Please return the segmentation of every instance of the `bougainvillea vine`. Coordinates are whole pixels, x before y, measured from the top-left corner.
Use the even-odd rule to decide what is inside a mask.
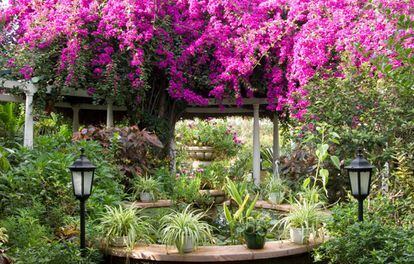
[[[163,71],[169,95],[174,99],[183,100],[191,104],[205,105],[211,97],[220,100],[227,98],[236,98],[241,105],[244,97],[267,96],[269,110],[287,112],[300,119],[307,107],[305,86],[316,73],[321,72],[328,76],[341,74],[341,60],[345,56],[356,65],[366,63],[376,56],[387,54],[390,58],[395,53],[387,47],[387,40],[397,32],[397,14],[413,15],[414,2],[407,0],[373,0],[369,1],[351,0],[237,0],[109,0],[105,1],[91,0],[14,0],[2,9],[1,19],[4,26],[0,41],[9,49],[2,55],[9,56],[21,77],[28,79],[38,74],[46,75],[65,86],[88,89],[89,93],[117,93],[120,83],[125,86],[125,79],[130,90],[135,92],[138,104],[148,88],[148,77],[154,70]],[[49,54],[47,58],[56,65],[48,72],[42,71],[42,64],[32,58],[32,53]]]

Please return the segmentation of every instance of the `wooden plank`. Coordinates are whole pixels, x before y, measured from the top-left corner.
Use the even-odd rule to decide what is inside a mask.
[[[242,103],[243,101],[243,105],[252,105],[256,104],[263,105],[267,105],[268,103],[266,98],[243,98]],[[234,99],[225,99],[221,101],[220,101],[216,99],[209,99],[209,105],[237,105],[236,100]]]
[[[98,105],[82,103],[81,104],[77,104],[77,107],[78,105],[80,109],[91,110],[99,110],[106,111],[107,109],[107,105]],[[55,107],[62,108],[72,108],[72,104],[65,102],[59,102],[55,104]],[[116,106],[114,106],[113,109],[115,111],[126,111],[127,109],[126,107]]]
[[[158,200],[158,201],[146,203],[135,201],[137,202],[127,202],[124,204],[128,207],[131,207],[140,209],[147,208],[156,208],[167,207],[171,207],[173,204],[172,200]]]
[[[4,88],[9,89],[18,88],[23,90],[24,86],[25,88],[25,83],[24,83],[20,81],[15,81],[9,80],[2,78],[0,78],[0,88]]]
[[[206,107],[187,107],[185,110],[186,113],[199,114],[234,114],[253,113],[253,110],[249,109],[239,108],[234,107],[226,108],[222,109],[218,107],[210,107],[212,108]]]
[[[8,94],[0,94],[0,101],[3,102],[12,102],[19,103],[23,103],[26,101],[22,98],[14,95]]]

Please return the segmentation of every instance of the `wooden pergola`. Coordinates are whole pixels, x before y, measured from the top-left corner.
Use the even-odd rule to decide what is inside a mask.
[[[201,106],[188,105],[182,115],[187,118],[196,117],[226,116],[230,115],[253,116],[253,149],[252,153],[253,157],[253,177],[256,184],[260,184],[260,126],[259,124],[260,114],[270,116],[270,112],[266,110],[267,102],[265,98],[244,98],[242,107],[238,107],[235,100],[224,100],[219,102],[213,99],[210,100],[208,106]],[[33,114],[33,99],[38,89],[35,83],[28,81],[14,81],[0,78],[0,89],[6,91],[0,94],[0,102],[10,102],[25,103],[24,145],[29,148],[33,148],[33,129],[34,125]],[[126,107],[115,106],[111,100],[107,100],[105,104],[98,105],[90,103],[81,103],[59,102],[55,104],[55,108],[72,109],[72,126],[74,131],[78,131],[80,126],[79,119],[79,113],[81,109],[86,110],[91,110],[106,111],[106,123],[107,127],[113,127],[114,123],[114,111],[126,111]],[[280,156],[279,131],[279,120],[278,115],[272,113],[273,125],[273,159],[274,165]],[[83,98],[92,98],[83,90],[69,90],[62,93],[64,97],[79,98],[79,102]],[[18,89],[24,93],[25,98],[6,93],[11,89]],[[46,91],[51,93],[51,87]]]

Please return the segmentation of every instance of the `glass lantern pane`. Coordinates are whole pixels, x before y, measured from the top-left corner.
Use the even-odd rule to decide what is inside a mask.
[[[353,195],[359,195],[358,188],[358,172],[352,171],[350,171],[349,174],[351,185],[351,190]]]
[[[361,193],[362,195],[366,195],[368,194],[369,186],[369,182],[370,172],[366,171],[360,173],[361,181]]]
[[[87,172],[84,172],[84,190],[83,195],[89,195],[91,194],[92,180],[93,172],[89,171],[85,171]]]
[[[76,196],[81,196],[82,194],[82,173],[79,171],[73,171],[72,174],[72,179],[73,183],[74,193]]]

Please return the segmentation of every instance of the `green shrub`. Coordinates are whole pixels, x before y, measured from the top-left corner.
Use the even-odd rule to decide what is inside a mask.
[[[359,223],[358,222],[348,226],[344,229],[345,233],[342,236],[333,238],[322,245],[316,252],[316,260],[325,260],[329,263],[352,264],[358,263],[362,264],[403,263],[414,263],[414,230],[402,228],[397,226],[389,226],[385,225],[379,221],[367,221]]]
[[[80,141],[72,144],[67,128],[62,128],[52,136],[37,136],[33,150],[22,147],[15,149],[9,156],[11,168],[6,172],[0,172],[0,224],[8,230],[9,240],[7,254],[17,263],[44,263],[57,264],[82,263],[80,259],[77,240],[71,241],[78,236],[78,201],[74,198],[71,181],[71,177],[68,168],[79,155],[79,147],[85,148],[87,157],[97,166],[95,177],[93,193],[87,203],[87,223],[90,224],[104,209],[104,205],[114,205],[120,203],[124,196],[123,186],[120,182],[121,175],[111,155],[103,155],[106,150],[95,141]],[[65,229],[68,225],[73,226],[71,236],[58,236],[59,230]],[[94,261],[95,257],[99,256],[98,252],[93,252],[93,258],[83,263],[99,263]],[[88,233],[96,232],[93,225],[88,225]],[[88,236],[88,240],[92,240],[93,236]]]
[[[327,226],[330,233],[330,239],[323,244],[315,251],[314,256],[317,261],[323,261],[329,263],[348,264],[361,263],[359,264],[401,263],[414,263],[414,230],[411,222],[408,221],[401,215],[410,213],[400,211],[400,202],[393,202],[386,198],[378,198],[370,201],[370,205],[364,212],[365,222],[357,222],[356,218],[357,214],[357,203],[346,204],[334,207],[332,220]]]

